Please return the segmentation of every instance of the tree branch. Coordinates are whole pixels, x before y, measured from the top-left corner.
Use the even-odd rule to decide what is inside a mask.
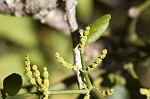
[[[71,31],[72,32],[73,32],[78,29],[78,25],[76,19],[76,10],[75,9],[77,4],[77,0],[66,0],[66,12],[67,18]]]
[[[78,29],[78,25],[76,19],[76,9],[75,9],[77,4],[77,0],[66,0],[66,14],[68,23],[70,27],[70,29],[72,33],[71,36],[72,34],[73,47],[74,59],[74,63],[75,65],[80,67],[81,68],[82,68],[81,61],[80,51],[78,50],[79,36],[78,38],[79,34],[79,33],[77,29]],[[75,71],[75,72],[77,76],[79,88],[82,89],[84,88],[82,79],[80,76],[81,72],[78,70]]]

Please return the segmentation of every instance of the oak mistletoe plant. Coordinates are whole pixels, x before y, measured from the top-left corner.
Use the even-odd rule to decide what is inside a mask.
[[[92,64],[86,65],[85,66],[84,55],[84,51],[85,47],[94,42],[101,37],[101,36],[107,28],[109,24],[109,21],[111,17],[111,15],[107,14],[98,19],[93,23],[86,27],[84,30],[82,29],[79,30],[80,36],[80,41],[78,45],[78,49],[80,53],[81,58],[80,62],[81,61],[82,66],[83,67],[74,65],[66,61],[65,60],[57,51],[55,54],[55,56],[58,62],[64,67],[68,69],[73,70],[71,69],[77,70],[80,72],[80,76],[82,80],[84,87],[83,89],[73,90],[50,90],[49,87],[49,81],[48,79],[49,75],[48,71],[46,67],[43,68],[43,74],[41,74],[39,70],[37,65],[31,65],[29,56],[28,54],[25,58],[25,66],[26,74],[29,79],[31,84],[34,86],[36,86],[38,90],[42,96],[41,98],[44,99],[48,99],[50,95],[59,94],[85,94],[84,99],[88,99],[91,97],[95,97],[95,99],[105,99],[103,98],[107,95],[112,95],[114,90],[113,89],[105,90],[99,90],[99,89],[94,87],[91,82],[89,78],[89,74],[94,68],[98,66],[101,61],[106,57],[107,53],[107,49],[103,49],[99,55]],[[6,77],[3,83],[4,89],[2,95],[3,93],[3,98],[6,98],[8,94],[8,96],[14,96],[18,93],[21,88],[22,82],[21,76],[17,74],[13,74],[7,77]],[[17,79],[17,86],[18,84],[17,88],[16,85],[12,85],[13,81],[10,82],[9,80],[13,78],[13,79]]]

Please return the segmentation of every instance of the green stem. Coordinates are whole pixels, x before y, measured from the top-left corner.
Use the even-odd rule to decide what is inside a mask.
[[[133,39],[137,37],[135,30],[136,29],[137,18],[135,18],[135,19],[131,20],[131,22],[129,23],[129,32],[131,35],[130,36],[133,36],[134,35],[135,37],[133,37]],[[135,35],[136,35],[136,36]]]
[[[131,43],[138,46],[145,46],[145,43],[140,39],[136,33],[136,26],[138,19],[138,18],[142,12],[150,6],[150,0],[148,0],[146,1],[138,7],[137,6],[138,16],[136,18],[132,19],[129,25],[129,31],[128,29],[129,33],[129,39],[130,43]]]
[[[140,13],[144,10],[150,6],[150,0],[146,0],[148,1],[145,1],[142,5],[138,7],[139,13]]]
[[[88,72],[83,72],[83,76],[85,77],[87,86],[90,90],[92,87],[92,86],[91,82],[89,78]],[[84,58],[84,53],[80,51],[81,61],[83,71],[86,71],[86,68]]]
[[[63,94],[85,94],[90,92],[90,90],[88,89],[83,89],[79,90],[50,90],[50,95]]]
[[[104,98],[96,88],[92,88],[90,92],[90,94],[94,97],[96,98],[94,99],[104,99]]]
[[[83,71],[86,71],[86,68],[84,58],[84,53],[80,51],[81,61]]]
[[[130,22],[129,31],[130,34],[131,32],[132,36],[136,36],[133,38],[137,38],[135,37],[137,36],[135,31],[136,30],[136,26],[138,18],[138,17],[135,18]],[[148,0],[146,1],[138,7],[137,8],[139,12],[138,16],[147,8],[150,6],[150,0]]]

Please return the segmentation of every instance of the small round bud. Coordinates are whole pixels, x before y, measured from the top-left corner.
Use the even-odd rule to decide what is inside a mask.
[[[58,61],[61,62],[65,60],[61,57],[58,57]]]
[[[30,71],[31,70],[30,66],[27,66],[25,67],[26,71]]]
[[[25,65],[28,66],[30,66],[30,61],[25,61]]]
[[[29,77],[32,77],[32,72],[30,71],[26,71],[26,75]]]
[[[68,69],[72,69],[73,65],[69,63],[68,62],[67,67]]]
[[[48,79],[44,79],[44,84],[48,89],[49,85],[49,80]]]
[[[78,66],[74,66],[75,71],[76,70],[80,70],[80,67]]]
[[[33,65],[32,68],[33,70],[37,70],[37,65]]]
[[[34,73],[34,74],[36,77],[40,77],[40,73],[39,70],[35,70]]]
[[[43,77],[47,79],[48,79],[49,75],[48,71],[44,71],[43,73]]]
[[[85,31],[84,34],[85,35],[87,36],[89,33],[89,31]]]
[[[40,86],[42,84],[42,80],[39,76],[39,78],[37,78],[37,82]]]
[[[146,95],[150,93],[148,89],[144,88],[140,88],[140,92],[142,95]]]
[[[97,58],[95,62],[98,64],[103,60],[99,58]]]
[[[26,55],[25,60],[29,60],[29,54],[27,54],[27,57]]]
[[[67,62],[65,61],[63,61],[62,64],[65,68],[67,66]]]
[[[93,70],[93,68],[89,67],[88,66],[87,71],[89,71]]]
[[[47,67],[44,67],[43,70],[46,71],[47,71]]]
[[[36,81],[35,78],[31,78],[30,82],[32,83],[30,84],[36,85]]]
[[[102,54],[106,55],[107,53],[107,49],[103,49],[105,50],[102,50]]]
[[[43,92],[44,96],[48,96],[49,95],[49,91],[47,90]]]
[[[86,30],[89,31],[90,29],[89,25],[88,27],[87,25]]]
[[[106,96],[106,94],[105,90],[99,92],[102,94],[102,96]]]
[[[60,55],[57,51],[55,54],[55,58],[56,56],[57,58],[61,56]]]
[[[112,95],[114,91],[112,88],[111,90],[107,90],[108,95]]]
[[[105,55],[101,54],[99,55],[101,59],[103,59],[107,56]]]
[[[92,63],[92,67],[96,67],[98,65],[96,63]]]

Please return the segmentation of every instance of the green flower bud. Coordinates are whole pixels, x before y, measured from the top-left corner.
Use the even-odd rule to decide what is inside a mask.
[[[106,96],[106,91],[104,90],[99,92],[102,94],[102,96]]]
[[[27,57],[26,55],[25,60],[29,60],[29,54],[27,54]]]
[[[47,71],[47,67],[44,67],[43,70],[46,71]]]
[[[46,67],[44,67],[43,77],[47,79],[48,79],[49,75],[49,74]]]
[[[39,70],[35,70],[34,73],[34,74],[37,78],[40,77],[40,73]]]
[[[57,60],[61,63],[65,60],[61,57],[57,57],[59,58]]]
[[[32,68],[33,70],[37,70],[37,65],[33,65]]]
[[[41,85],[42,83],[42,79],[39,77],[36,79],[38,84]]]
[[[25,61],[25,65],[28,66],[30,66],[30,61]]]
[[[30,82],[32,83],[30,84],[36,85],[36,81],[35,78],[31,78]]]
[[[105,50],[102,50],[102,54],[105,55],[107,54],[107,49],[103,49]]]
[[[89,25],[88,27],[87,25],[86,30],[89,31],[90,29]]]
[[[85,31],[84,34],[86,36],[88,36],[89,32],[90,31]]]
[[[72,69],[73,67],[73,65],[69,63],[68,62],[67,67],[68,69]]]
[[[114,91],[112,88],[111,90],[107,90],[108,95],[112,95]]]
[[[96,67],[98,65],[96,63],[92,63],[92,67]]]
[[[49,85],[49,80],[48,79],[44,79],[44,84],[48,89]]]
[[[82,69],[78,66],[73,66],[74,70],[79,70]]]
[[[99,64],[102,60],[103,59],[97,58],[95,62],[97,63],[95,64]]]
[[[143,95],[148,95],[146,96],[150,95],[150,88],[149,90],[145,88],[140,88],[140,93]]]
[[[101,59],[103,59],[107,56],[105,55],[101,54],[99,55]]]
[[[102,49],[102,53],[99,55],[98,59],[97,57],[96,60],[91,64],[93,65],[89,65],[87,68],[88,72],[89,70],[93,70],[94,67],[98,66],[98,65],[102,60],[103,59],[106,57],[107,51],[105,48],[103,51]]]
[[[90,71],[93,70],[92,66],[90,65],[89,67],[87,67],[87,71]],[[91,67],[90,66],[91,66]]]
[[[30,66],[27,66],[25,67],[26,71],[30,71],[31,70]]]
[[[62,61],[61,65],[62,64],[65,68],[67,66],[67,62],[66,61]]]
[[[90,27],[86,27],[86,30],[84,30],[84,32],[82,31],[82,34],[80,39],[80,42],[78,47],[78,49],[80,52],[83,52],[84,51],[84,47],[87,40],[87,36],[89,34]],[[81,34],[81,33],[80,33]]]
[[[66,62],[57,52],[57,55],[54,56],[58,56],[56,57],[59,63],[61,63],[62,64],[62,66],[66,67],[66,68],[72,69],[72,65],[69,63]],[[59,56],[59,57],[58,57]]]
[[[26,75],[29,77],[32,77],[32,72],[30,71],[26,71]]]
[[[56,59],[57,58],[61,56],[60,55],[57,51],[55,54]]]
[[[113,89],[109,90],[104,90],[99,92],[103,95],[102,96],[112,95],[114,91]]]

